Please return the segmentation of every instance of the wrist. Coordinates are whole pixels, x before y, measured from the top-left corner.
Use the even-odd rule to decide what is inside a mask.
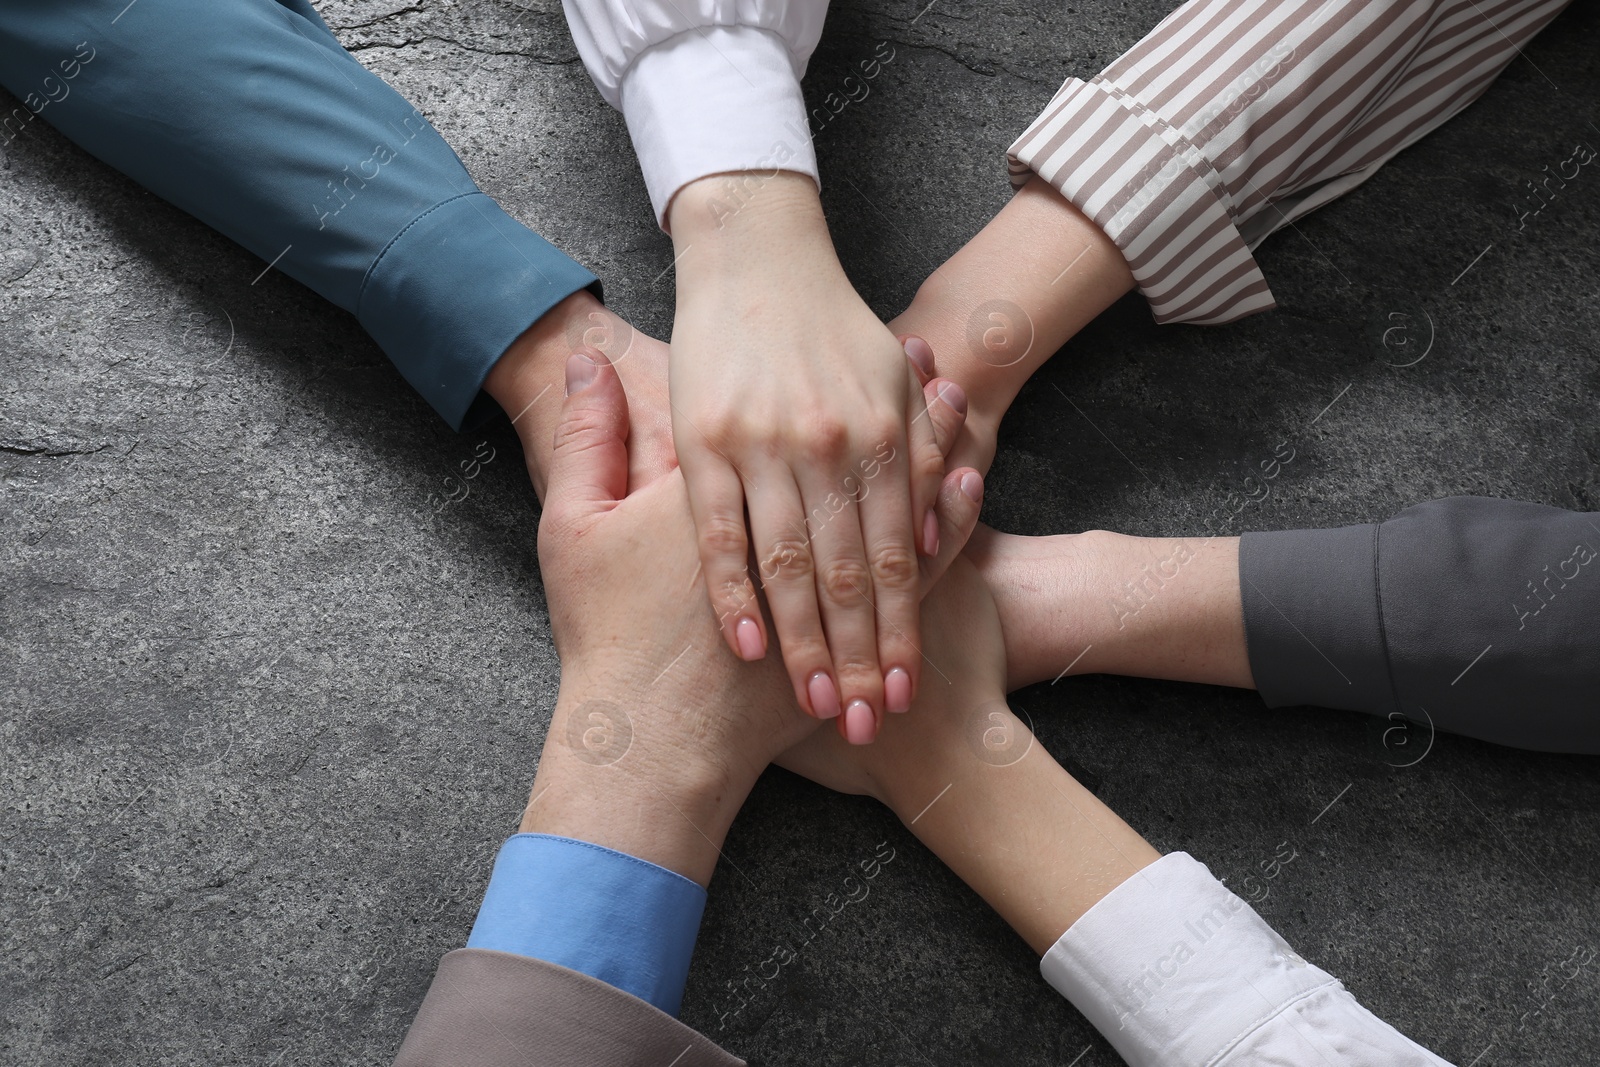
[[[932,345],[940,375],[956,380],[969,395],[969,417],[997,422],[1031,374],[1088,322],[1132,288],[1134,281],[1119,249],[1097,226],[1049,185],[1036,177],[1020,190],[989,223],[921,285],[910,307],[890,325],[896,333],[920,335]]]
[[[1017,329],[1007,330],[1006,325],[973,313],[985,299],[976,292],[958,296],[951,291],[954,286],[966,287],[960,279],[941,270],[923,283],[910,305],[888,325],[897,336],[919,336],[933,349],[937,375],[954,381],[964,389],[968,403],[964,427],[975,436],[992,441],[1004,416],[1027,377],[1012,370],[1012,355],[996,351],[984,343],[1008,345],[1026,355],[1030,341],[1027,325],[1016,319]],[[977,338],[968,338],[968,319],[984,320],[975,323]]]
[[[541,445],[551,438],[560,407],[566,359],[578,347],[588,342],[606,351],[609,339],[627,334],[626,325],[587,290],[579,290],[550,309],[518,337],[495,364],[484,382],[484,389],[505,411],[521,439],[531,478],[542,499],[545,475],[538,457],[549,450]]]
[[[1245,645],[1238,579],[1238,537],[1145,538],[1094,530],[1091,551],[1100,562],[1096,589],[1102,592],[1101,603],[1089,605],[1086,644],[1093,644],[1073,673],[1108,673],[1253,688]]]
[[[708,176],[687,185],[675,196],[668,213],[680,282],[714,274],[737,274],[756,268],[771,268],[774,248],[783,248],[783,260],[787,268],[819,262],[839,269],[815,182],[808,175],[787,171],[750,171]]]
[[[707,886],[728,829],[761,770],[733,757],[700,730],[683,725],[702,716],[687,706],[665,707],[642,686],[592,685],[564,678],[520,831],[556,835],[586,841],[654,863]],[[705,709],[706,719],[717,709]]]

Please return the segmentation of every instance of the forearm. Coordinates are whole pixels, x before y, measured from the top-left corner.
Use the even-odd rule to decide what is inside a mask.
[[[701,712],[688,708],[651,708],[634,687],[584,686],[568,678],[558,699],[519,832],[502,846],[467,946],[540,959],[591,976],[675,1015],[682,999],[709,884],[728,828],[758,774],[724,752],[700,748],[688,723]]]
[[[623,112],[657,219],[666,229],[669,204],[682,188],[709,175],[749,172],[771,173],[779,167],[816,178],[817,168],[799,78],[820,36],[828,0],[796,0],[738,5],[674,0],[564,0],[563,5],[578,54],[603,98]]]
[[[1294,0],[1190,0],[1089,82],[1071,77],[1007,152],[1014,181],[1043,179],[1079,208],[1120,248],[1157,321],[1222,324],[1272,308],[1275,300],[1251,250],[1268,235],[1363,183],[1394,155],[1474,101],[1528,40],[1566,6],[1567,0],[1507,0],[1490,15],[1474,0],[1334,0],[1309,6]]]
[[[1253,688],[1239,589],[1238,537],[1140,538],[1103,531],[1047,537],[1014,537],[983,528],[966,549],[995,596],[1006,640],[1007,688],[1012,690],[1067,674],[1107,673]]]
[[[1269,705],[1315,704],[1410,719],[1426,727],[1525,748],[1590,753],[1600,751],[1600,720],[1594,697],[1600,686],[1600,656],[1592,622],[1600,613],[1600,516],[1522,502],[1457,496],[1414,506],[1379,524],[1331,529],[1246,534],[1241,543],[1240,573],[1252,671]]]
[[[644,699],[595,686],[564,686],[553,715],[520,831],[558,835],[594,843],[664,867],[705,886],[709,883],[728,829],[762,769],[697,746],[678,729],[651,730],[662,714],[660,709],[645,710]],[[673,709],[672,717],[691,715],[687,709]]]
[[[954,379],[966,390],[971,404],[968,432],[991,432],[1027,378],[1074,334],[1133,287],[1133,279],[1116,245],[1088,218],[1045,182],[1036,178],[1028,182],[981,231],[922,284],[911,306],[890,325],[897,333],[921,336],[932,345],[941,375]]]
[[[1109,673],[1255,688],[1271,706],[1314,704],[1413,720],[1429,731],[1437,729],[1519,747],[1574,752],[1600,752],[1600,719],[1592,708],[1600,670],[1589,622],[1600,612],[1600,584],[1587,577],[1600,555],[1600,516],[1514,501],[1460,497],[1419,504],[1382,523],[1331,529],[1250,533],[1240,537],[1140,538],[1104,532],[1029,538],[981,530],[966,549],[994,594],[1006,638],[1007,686],[1013,689],[1067,674]]]
[[[182,0],[130,6],[116,0],[70,0],[44,5],[0,1],[0,80],[26,104],[6,120],[0,141],[16,137],[16,122],[38,115],[86,150],[261,257],[263,265],[294,278],[357,317],[404,375],[452,426],[472,421],[486,411],[479,388],[493,364],[533,321],[566,297],[594,283],[594,276],[511,218],[477,188],[458,158],[417,110],[344,51],[307,2]]]
[[[1160,854],[1051,758],[1002,702],[969,711],[962,729],[911,725],[903,749],[895,752],[892,767],[878,775],[876,793],[943,862],[991,905],[1034,950],[1042,955],[1082,914]]]
[[[1307,1031],[1349,1051],[1348,1062],[1366,1067],[1448,1067],[1365,1009],[1328,974],[1302,958],[1245,902],[1185,853],[1163,856],[1043,752],[1023,726],[995,707],[974,716],[963,736],[937,731],[907,767],[892,769],[878,792],[923,842],[992,906],[1041,957],[1045,980],[1074,1004],[1133,1067],[1178,1063],[1300,1062]],[[1008,740],[979,757],[971,742],[1003,733]]]

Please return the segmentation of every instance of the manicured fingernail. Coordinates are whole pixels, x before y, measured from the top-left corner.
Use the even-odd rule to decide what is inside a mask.
[[[854,745],[865,745],[873,742],[876,732],[876,722],[873,710],[865,701],[857,699],[851,702],[844,712],[844,729],[846,741]]]
[[[937,397],[961,415],[965,415],[968,402],[964,391],[957,383],[950,381],[942,382],[937,391]]]
[[[573,353],[568,359],[565,369],[565,390],[567,397],[585,388],[595,380],[599,369],[597,363],[583,353]]]
[[[983,479],[975,472],[969,472],[962,477],[960,485],[962,491],[973,503],[981,503],[983,494]]]
[[[912,684],[908,673],[904,668],[894,667],[885,677],[885,694],[887,710],[892,713],[904,713],[910,710],[912,699]]]
[[[925,554],[930,557],[937,556],[939,543],[939,524],[935,510],[931,509],[926,513],[923,531],[923,549]]]
[[[826,672],[818,671],[810,676],[807,685],[807,692],[814,715],[823,720],[837,718],[841,713],[838,694],[831,678]]]
[[[737,644],[741,658],[751,662],[759,660],[763,657],[763,650],[760,629],[756,621],[746,616],[737,623],[735,634]]]
[[[935,373],[935,366],[934,355],[930,345],[920,337],[908,337],[904,344],[904,351],[909,360],[913,362],[924,377],[932,377]]]

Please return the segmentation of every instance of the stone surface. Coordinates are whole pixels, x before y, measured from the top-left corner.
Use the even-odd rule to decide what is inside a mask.
[[[532,548],[537,509],[507,429],[459,438],[442,426],[345,315],[262,264],[35,123],[0,155],[0,648],[0,1060],[9,1065],[387,1064],[442,952],[464,942],[497,840],[515,824],[554,697],[556,669]],[[1478,105],[1394,161],[1360,191],[1272,239],[1260,254],[1281,310],[1224,329],[1156,328],[1132,297],[1081,334],[1019,398],[989,490],[988,519],[1015,532],[1192,530],[1276,441],[1291,440],[1300,458],[1240,523],[1267,529],[1365,521],[1442,494],[1477,493],[1600,509],[1600,178],[1588,176],[1517,233],[1519,185],[1600,132],[1600,15],[1581,5],[1533,43]],[[1401,1029],[1462,1066],[1591,1064],[1600,1045],[1600,964],[1565,978],[1574,951],[1600,947],[1600,784],[1594,760],[1516,752],[1442,736],[1417,766],[1392,768],[1362,716],[1313,710],[1265,711],[1252,693],[1088,677],[1019,694],[1044,743],[1162,849],[1187,849],[1236,882],[1292,847],[1260,910],[1300,949]],[[682,1015],[755,1064],[1117,1064],[1114,1052],[1040,981],[1032,953],[884,811],[771,771],[731,834]],[[1022,6],[961,0],[839,0],[807,83],[818,101],[887,40],[894,60],[817,138],[844,264],[874,307],[888,315],[1007,198],[1002,151],[1065,75],[1090,75],[1160,19],[1172,0]],[[671,325],[670,245],[654,228],[621,120],[592,91],[554,1],[371,0],[320,4],[349,46],[436,121],[488,192],[604,276],[615,307],[658,336]],[[776,982],[732,994],[881,841],[896,851],[869,898],[835,917]],[[435,515],[428,496],[485,438],[497,453],[464,500]]]

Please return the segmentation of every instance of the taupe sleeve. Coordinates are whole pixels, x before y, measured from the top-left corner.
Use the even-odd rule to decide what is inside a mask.
[[[462,949],[443,956],[429,990],[394,1063],[399,1067],[744,1067],[743,1062],[654,1006],[586,975],[536,959],[488,950]]]
[[[1441,124],[1481,95],[1525,43],[1561,11],[1570,0],[1188,0],[1134,47],[1089,82],[1071,78],[1008,151],[1013,181],[1020,186],[1035,172],[1064,195],[1117,244],[1159,322],[1222,323],[1271,308],[1275,301],[1251,251],[1266,235],[1360,185],[1398,152]]]
[[[1456,496],[1411,507],[1384,523],[1331,529],[1244,534],[1240,544],[1240,582],[1250,665],[1257,687],[1270,706],[1310,704],[1393,716],[1505,745],[1548,751],[1600,753],[1600,513],[1577,513],[1530,503]]]

